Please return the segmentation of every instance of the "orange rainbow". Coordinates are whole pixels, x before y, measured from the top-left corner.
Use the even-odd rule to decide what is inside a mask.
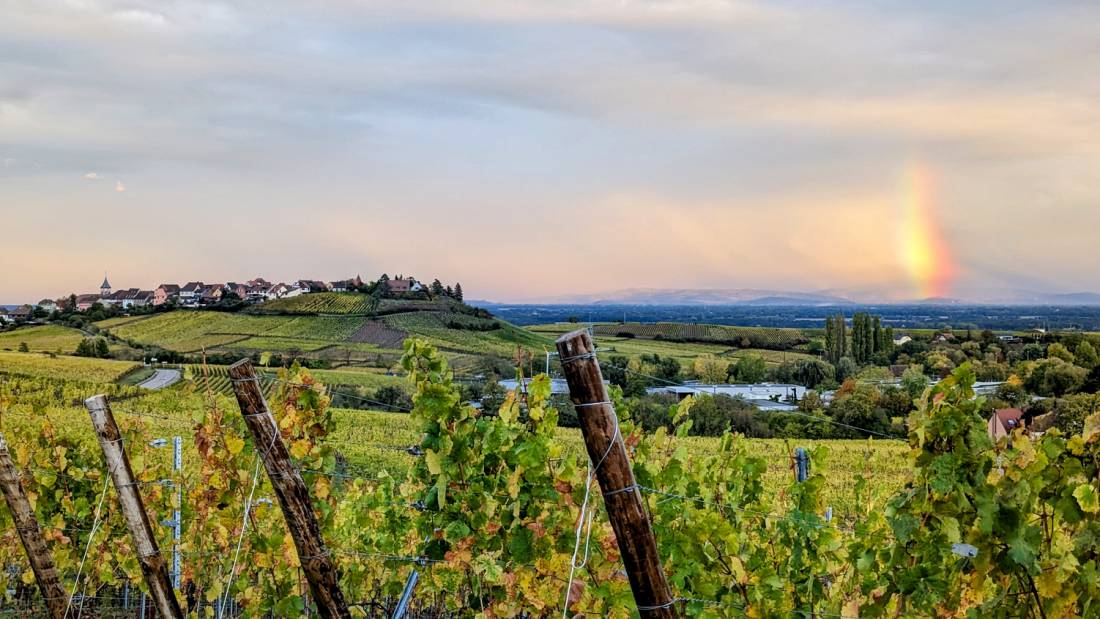
[[[903,206],[904,210],[901,245],[901,258],[913,284],[915,294],[921,298],[948,297],[955,272],[955,265],[947,240],[943,234],[936,208],[934,175],[929,167],[918,161],[914,161],[905,166],[903,186]]]

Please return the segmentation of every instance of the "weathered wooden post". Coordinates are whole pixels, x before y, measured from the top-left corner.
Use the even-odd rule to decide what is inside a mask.
[[[35,515],[22,486],[19,472],[11,459],[4,436],[0,432],[0,487],[12,516],[13,522],[29,560],[39,588],[46,602],[50,615],[54,619],[63,619],[66,609],[68,595],[61,584],[55,565],[43,538]]]
[[[795,449],[795,454],[794,458],[796,481],[800,482],[804,482],[808,479],[810,464],[809,456],[804,448],[799,447]]]
[[[282,512],[292,535],[312,595],[322,617],[351,617],[350,612],[339,584],[335,567],[323,540],[306,485],[300,473],[293,463],[261,391],[259,381],[249,360],[245,359],[230,366],[228,370],[242,415],[254,439],[255,448],[261,458],[279,501]]]
[[[602,493],[640,616],[644,618],[667,619],[679,616],[659,558],[655,537],[650,525],[640,489],[636,483],[627,451],[620,433],[616,414],[607,394],[600,368],[595,356],[595,347],[587,331],[583,329],[562,335],[556,342],[560,363],[570,390],[570,395],[577,412],[587,451]]]
[[[174,594],[167,564],[158,547],[124,447],[122,437],[105,396],[97,394],[85,401],[110,474],[116,489],[122,514],[133,539],[137,557],[156,609],[161,617],[171,619],[182,619],[183,613]]]

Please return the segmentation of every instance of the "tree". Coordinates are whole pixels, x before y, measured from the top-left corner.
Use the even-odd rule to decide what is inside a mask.
[[[782,363],[775,371],[775,379],[779,382],[787,382],[804,385],[808,388],[813,389],[823,385],[833,383],[836,378],[836,370],[833,365],[825,361],[817,359],[803,359],[798,361]]]
[[[696,358],[693,363],[693,372],[696,378],[702,382],[711,384],[726,383],[728,378],[727,369],[728,367],[726,363],[712,355],[703,355]]]
[[[1020,377],[1014,374],[1008,377],[1004,383],[998,388],[996,397],[1013,406],[1021,406],[1028,401],[1029,396]]]
[[[834,364],[847,354],[846,327],[845,319],[842,313],[826,319],[826,341],[825,346],[827,360]]]
[[[765,360],[762,356],[755,354],[750,354],[739,358],[737,362],[731,366],[732,371],[730,372],[736,381],[743,383],[756,383],[761,382],[767,377],[767,368]]]
[[[1069,351],[1067,347],[1060,343],[1053,343],[1048,346],[1046,353],[1047,358],[1051,359],[1055,358],[1060,359],[1069,363],[1073,363],[1075,360],[1074,354]]]
[[[915,400],[920,397],[928,386],[930,381],[924,373],[920,365],[912,365],[904,371],[901,378],[901,387],[907,394],[911,400]]]
[[[25,342],[21,342],[18,348],[19,353],[20,352],[29,352],[29,347],[27,343]]]
[[[848,426],[876,432],[888,432],[890,423],[885,412],[878,407],[878,393],[870,386],[857,386],[852,393],[843,397],[837,397],[830,406],[827,414],[835,420]],[[836,431],[837,436],[852,438],[865,438],[869,433],[837,426]]]
[[[109,348],[105,338],[84,338],[78,345],[74,353],[76,356],[105,358],[109,356]]]
[[[1075,349],[1074,354],[1076,364],[1086,369],[1090,370],[1097,366],[1100,360],[1096,350],[1090,342],[1086,340],[1082,340]]]
[[[462,302],[463,300],[463,291],[460,283],[456,283],[453,292],[453,296],[457,301]]]
[[[1036,362],[1024,382],[1025,387],[1030,391],[1039,395],[1056,397],[1077,391],[1085,382],[1088,372],[1058,357],[1054,357]]]
[[[873,317],[873,352],[876,354],[885,351],[884,335],[881,322],[881,317],[877,315]]]
[[[430,291],[433,296],[439,296],[444,295],[445,289],[441,281],[437,278],[433,280],[430,286]]]
[[[1083,432],[1085,419],[1100,411],[1100,394],[1077,394],[1070,396],[1059,402],[1054,412],[1054,425],[1065,433],[1071,436]]]
[[[835,367],[835,377],[838,382],[842,382],[858,373],[858,366],[854,360],[850,357],[845,356],[838,361]]]

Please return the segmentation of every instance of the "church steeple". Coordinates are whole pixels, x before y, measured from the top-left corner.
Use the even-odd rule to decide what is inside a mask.
[[[111,293],[111,286],[108,281],[106,274],[100,288],[101,293],[101,297],[108,297]]]

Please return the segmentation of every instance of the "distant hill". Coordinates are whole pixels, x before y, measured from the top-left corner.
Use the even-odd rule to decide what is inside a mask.
[[[960,289],[955,297],[915,298],[907,295],[903,289],[893,289],[868,287],[852,289],[831,289],[807,292],[744,288],[714,289],[689,289],[633,288],[586,294],[579,294],[546,299],[542,304],[597,305],[727,306],[738,305],[761,306],[842,306],[865,305],[962,305],[966,304],[1011,305],[1040,305],[1085,306],[1100,305],[1100,294],[1089,292],[1062,293],[1014,288],[997,288],[993,287]],[[488,306],[501,304],[486,302]]]
[[[555,299],[554,303],[571,303],[641,305],[722,305],[743,304],[766,305],[851,305],[851,301],[842,297],[821,294],[760,289],[678,289],[632,288],[602,293],[583,295],[575,295],[567,298]]]

